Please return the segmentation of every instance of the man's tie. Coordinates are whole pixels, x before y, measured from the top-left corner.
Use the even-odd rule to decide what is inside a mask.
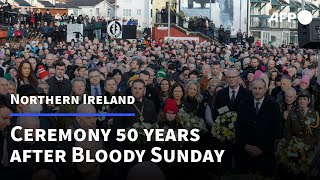
[[[98,87],[96,87],[94,88],[95,92],[95,96],[99,96],[99,94]]]
[[[255,107],[256,111],[256,115],[257,113],[258,115],[260,108],[259,109],[260,102],[256,102],[256,109]]]
[[[231,103],[234,104],[235,98],[235,91],[232,91]]]

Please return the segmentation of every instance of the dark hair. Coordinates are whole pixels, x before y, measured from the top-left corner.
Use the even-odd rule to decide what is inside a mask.
[[[290,81],[291,82],[292,82],[292,78],[288,75],[284,75],[281,77],[281,81],[282,79],[286,79]]]
[[[142,74],[149,76],[150,76],[150,73],[146,70],[142,70],[144,71],[141,71],[139,75]]]
[[[163,81],[167,81],[169,86],[169,88],[168,92],[170,92],[171,86],[171,84],[169,80],[165,78],[166,79],[161,80],[160,85],[160,94],[162,97],[163,93],[161,89],[161,84]]]
[[[199,74],[196,70],[194,70],[190,72],[188,76],[190,79],[190,75],[196,75],[198,78]]]
[[[165,113],[162,111],[161,110],[159,117],[160,115],[160,119],[159,123],[160,127],[163,127],[166,123],[170,122],[166,119],[166,113]],[[181,127],[181,117],[179,113],[177,113],[175,119],[174,118],[175,124],[177,127]]]
[[[251,62],[254,58],[255,59],[259,62],[259,59],[256,57],[254,56],[250,58]]]
[[[90,68],[88,71],[88,75],[93,72],[96,71],[99,73],[101,72],[96,68]]]
[[[220,62],[218,61],[213,61],[211,65],[214,66],[212,65],[217,65],[221,66]]]
[[[137,79],[132,82],[132,87],[133,87],[135,83],[142,83],[145,87],[145,82],[144,81],[140,79]]]
[[[3,95],[0,95],[0,109],[5,107],[10,109],[12,112],[16,112],[16,108],[15,106],[11,104],[10,100],[7,96]]]
[[[24,64],[29,64],[30,66],[30,72],[29,77],[25,77],[27,78],[29,83],[35,86],[39,85],[38,84],[38,82],[36,76],[35,77],[34,72],[32,66],[30,62],[26,60],[22,60],[20,64],[18,69],[17,76],[17,86],[20,86],[21,80],[23,83],[24,79],[24,78],[22,74],[22,68]]]
[[[111,80],[115,81],[115,79],[111,77],[107,77],[105,81],[106,82]]]
[[[175,88],[180,87],[182,90],[183,94],[181,98],[182,99],[184,99],[185,94],[185,90],[183,86],[181,85],[183,84],[178,83],[174,83],[171,88],[169,93],[169,97],[173,99],[174,99],[173,96],[173,92]]]
[[[55,63],[55,69],[57,66],[61,66],[59,67],[64,66],[65,67],[66,66],[64,62],[60,61],[57,61],[56,65]]]

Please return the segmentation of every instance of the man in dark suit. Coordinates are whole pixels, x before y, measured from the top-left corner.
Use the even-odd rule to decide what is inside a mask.
[[[238,160],[240,170],[262,173],[267,176],[271,176],[275,167],[274,160],[274,147],[275,139],[279,136],[281,124],[281,117],[278,103],[270,96],[266,95],[267,90],[265,81],[262,79],[255,79],[252,83],[252,91],[253,97],[242,102],[240,106],[236,127],[237,145],[239,145],[240,149]]]
[[[240,73],[234,68],[230,68],[226,73],[228,87],[225,88],[219,91],[218,92],[216,98],[215,106],[213,110],[213,120],[214,120],[221,114],[219,113],[223,113],[227,111],[234,111],[238,113],[240,102],[244,101],[244,99],[250,97],[251,95],[249,91],[244,88],[240,86]],[[225,148],[226,151],[224,155],[224,159],[221,166],[222,166],[222,171],[225,172],[225,171],[229,171],[235,168],[233,165],[233,157],[235,157],[237,152],[236,147],[232,146],[228,146],[230,147]]]
[[[228,107],[229,111],[234,111],[238,112],[240,102],[247,98],[251,96],[250,92],[244,88],[240,86],[240,72],[233,68],[230,68],[226,73],[228,87],[221,90],[217,93],[213,115],[214,120],[218,115],[219,117],[219,109],[224,107]]]
[[[64,76],[66,69],[65,63],[61,61],[58,61],[56,64],[55,69],[56,72],[55,76],[52,77],[47,80],[47,82],[49,86],[49,90],[48,95],[51,96],[69,96],[71,93],[72,87],[71,82],[69,79],[65,79]]]
[[[93,69],[89,69],[88,74],[89,81],[87,81],[86,90],[89,96],[100,96],[104,95],[104,82],[105,81],[101,80],[101,75],[97,68],[91,68]]]

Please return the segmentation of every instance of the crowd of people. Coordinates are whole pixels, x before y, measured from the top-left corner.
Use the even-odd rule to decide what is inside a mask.
[[[307,173],[292,175],[280,165],[276,165],[275,147],[281,138],[299,137],[318,152],[320,135],[319,118],[319,87],[317,83],[318,64],[315,50],[300,49],[291,44],[278,47],[264,44],[260,45],[243,35],[231,36],[225,45],[216,45],[212,42],[168,41],[147,39],[143,42],[135,40],[131,41],[110,39],[109,43],[99,41],[99,37],[84,33],[84,42],[73,41],[67,44],[63,39],[49,37],[44,32],[41,38],[21,36],[19,41],[9,40],[4,44],[0,44],[0,158],[0,177],[46,178],[67,179],[128,179],[151,172],[161,179],[165,176],[169,179],[207,179],[215,175],[224,175],[230,173],[255,173],[278,178],[298,177],[302,179],[320,177],[320,155],[314,156]],[[184,112],[204,120],[208,132],[201,135],[201,141],[194,143],[187,143],[181,148],[190,149],[209,149],[222,148],[227,150],[222,163],[178,164],[161,163],[157,165],[146,163],[138,164],[126,163],[38,163],[31,161],[24,163],[9,163],[8,159],[15,148],[20,151],[28,149],[64,149],[68,151],[70,147],[79,146],[93,151],[132,148],[127,143],[86,141],[81,143],[75,142],[14,142],[10,136],[10,129],[16,126],[21,126],[25,129],[90,129],[100,128],[123,129],[130,127],[135,123],[143,121],[151,124],[158,123],[159,127],[176,129],[185,128],[181,123],[181,116]],[[45,95],[54,96],[106,96],[110,100],[113,96],[130,95],[136,99],[134,105],[44,104],[32,105],[10,104],[9,98],[12,93],[27,96]],[[211,135],[211,127],[215,125],[217,119],[226,109],[237,113],[235,144],[222,144]],[[134,117],[10,117],[10,112],[27,113],[92,113],[96,112],[115,113],[136,113]],[[52,26],[53,22],[46,22],[44,26]],[[85,21],[86,17],[79,21]],[[150,148],[144,146],[138,148]]]

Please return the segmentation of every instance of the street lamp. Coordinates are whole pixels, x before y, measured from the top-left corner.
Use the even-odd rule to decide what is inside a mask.
[[[171,18],[171,13],[170,8],[171,4],[171,0],[169,0],[168,9],[168,41],[170,41],[170,26],[171,20],[170,22]]]

